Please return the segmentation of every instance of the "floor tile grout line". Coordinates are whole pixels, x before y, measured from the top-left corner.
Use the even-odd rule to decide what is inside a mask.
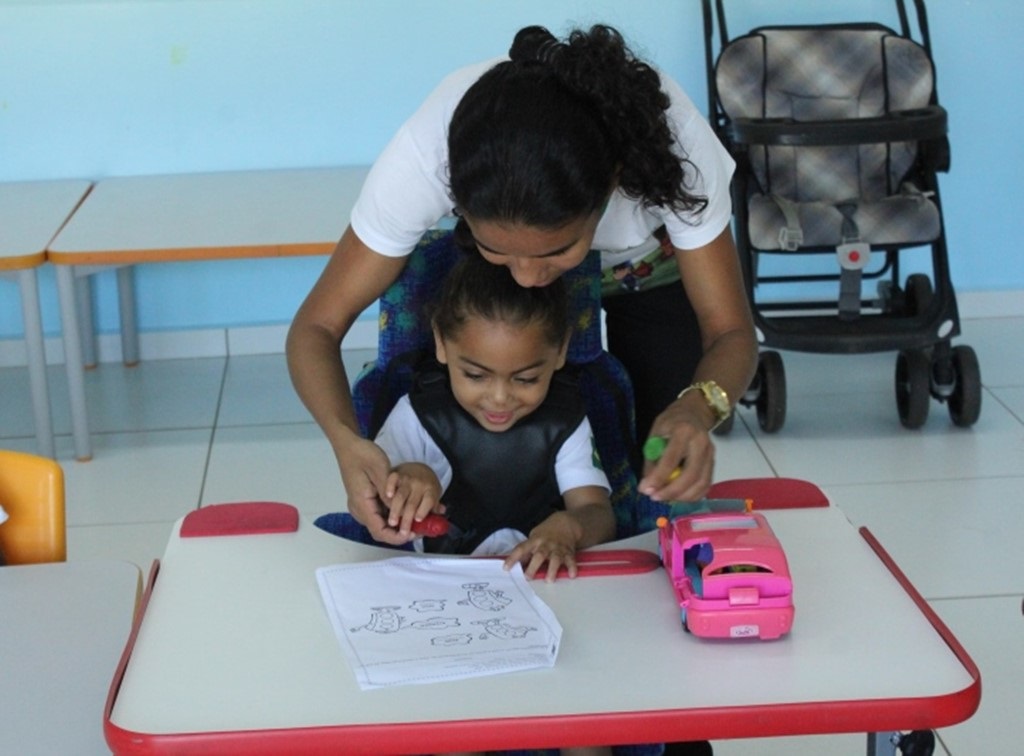
[[[986,389],[991,400],[994,401],[1001,406],[1013,417],[1021,424],[1024,425],[1024,416],[1020,415],[996,394],[990,389]],[[985,411],[983,407],[981,411]]]
[[[777,478],[781,477],[778,470],[772,462],[756,435],[747,423],[744,417],[737,415],[748,435],[754,443],[759,452],[771,471],[773,476]]]
[[[819,485],[840,489],[851,489],[865,487],[903,485],[915,485],[935,483],[947,484],[957,482],[969,483],[980,481],[997,481],[1004,480],[1009,481],[1024,480],[1024,470],[1019,474],[1001,474],[981,475],[975,474],[965,477],[927,477],[892,480],[864,480],[853,482],[819,483]]]
[[[222,408],[227,383],[227,379],[231,356],[225,356],[217,400],[210,429],[206,455],[204,460],[198,497],[195,508],[199,509],[202,505],[206,485],[209,472],[218,425],[219,416]]]
[[[924,596],[925,600],[930,603],[938,602],[955,601],[989,600],[992,599],[1011,599],[1015,600],[1024,598],[1024,591],[1016,593],[1012,592],[1002,592],[990,594],[970,594],[932,597],[928,596]]]

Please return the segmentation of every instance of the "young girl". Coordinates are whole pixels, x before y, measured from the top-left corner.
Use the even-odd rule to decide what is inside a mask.
[[[545,564],[546,579],[553,580],[561,566],[576,576],[575,551],[614,538],[615,527],[607,479],[600,466],[580,393],[572,376],[563,371],[570,332],[565,288],[560,280],[544,288],[521,288],[505,267],[491,265],[475,252],[468,252],[448,275],[432,316],[436,358],[419,367],[411,392],[400,399],[375,439],[393,465],[382,496],[389,525],[410,540],[413,522],[432,512],[443,512],[451,524],[447,535],[423,539],[426,552],[508,554],[506,566],[520,562],[530,578]]]

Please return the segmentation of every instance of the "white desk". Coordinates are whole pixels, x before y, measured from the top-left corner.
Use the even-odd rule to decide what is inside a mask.
[[[303,520],[295,533],[181,539],[174,530],[155,578],[108,722],[108,741],[116,754],[328,752],[332,744],[348,753],[417,753],[596,743],[634,743],[836,732],[870,732],[940,727],[969,718],[980,700],[980,680],[975,665],[836,508],[766,512],[788,554],[795,587],[796,617],[791,635],[777,641],[708,642],[684,633],[665,572],[535,583],[538,595],[553,608],[565,631],[554,668],[437,684],[361,691],[343,657],[323,607],[313,571],[321,565],[394,556],[394,551],[354,544],[323,533]],[[653,533],[607,546],[653,548]]]
[[[85,180],[48,181],[0,183],[0,277],[18,278],[21,297],[25,345],[38,449],[40,454],[53,458],[55,453],[36,268],[45,262],[47,246],[89,190],[91,183]]]
[[[103,735],[103,711],[113,673],[132,626],[133,615],[141,589],[139,567],[127,562],[86,561],[0,567],[0,754],[110,754]]]
[[[109,267],[117,267],[123,349],[126,365],[138,362],[138,350],[131,266],[144,263],[315,255],[330,254],[347,225],[350,212],[368,169],[364,167],[252,171],[110,178],[99,182],[69,222],[48,247],[47,259],[56,266],[67,362],[76,457],[82,461],[91,457],[82,365],[93,363],[91,312],[87,310],[88,297],[76,295],[76,279],[87,281],[87,276]]]

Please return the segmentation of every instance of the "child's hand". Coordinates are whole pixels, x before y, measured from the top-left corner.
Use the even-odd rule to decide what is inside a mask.
[[[384,504],[387,509],[387,520],[388,526],[397,530],[400,537],[407,541],[415,537],[412,528],[413,521],[420,521],[432,512],[444,514],[444,507],[440,500],[441,486],[436,474],[426,465],[419,463],[405,463],[396,467],[388,476],[385,487]]]
[[[531,531],[527,540],[521,543],[506,557],[504,565],[507,570],[517,563],[522,564],[526,577],[533,579],[545,564],[544,575],[547,582],[554,582],[561,567],[567,568],[569,578],[575,578],[578,572],[575,556],[580,535],[580,527],[570,514],[563,512],[556,512]]]

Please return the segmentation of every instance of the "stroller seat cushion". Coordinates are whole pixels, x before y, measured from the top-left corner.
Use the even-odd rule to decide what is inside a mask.
[[[922,195],[906,193],[882,198],[877,200],[857,202],[852,218],[859,232],[858,239],[874,246],[924,244],[937,239],[941,232],[940,210],[932,200]],[[850,239],[843,239],[844,216],[834,203],[818,201],[794,203],[802,235],[801,247],[810,248],[834,247]],[[748,201],[748,231],[751,247],[763,251],[783,251],[779,232],[787,227],[787,220],[778,202],[769,195],[754,195]]]

